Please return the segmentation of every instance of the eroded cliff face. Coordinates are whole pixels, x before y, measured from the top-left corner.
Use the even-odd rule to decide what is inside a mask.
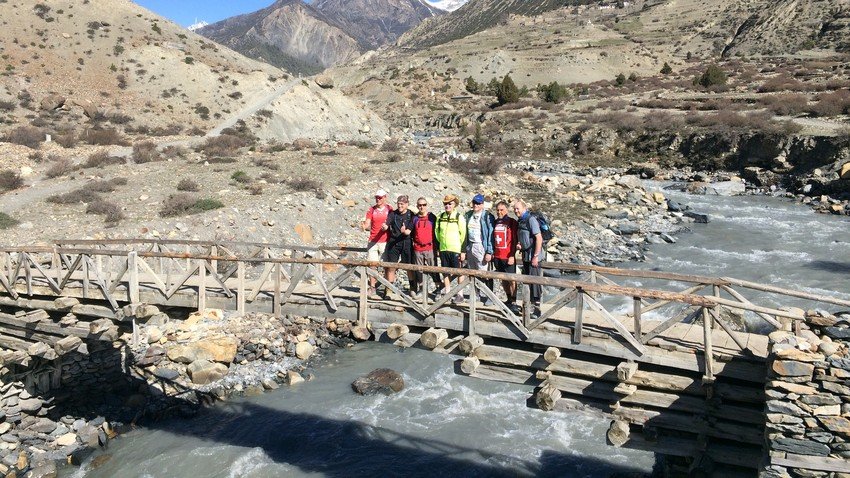
[[[322,69],[353,59],[361,53],[358,43],[341,29],[331,24],[313,9],[300,2],[293,2],[272,10],[247,31],[246,35],[275,47],[285,54],[311,65],[316,65]]]
[[[199,29],[198,33],[236,50],[245,55],[297,73],[314,74],[329,67],[345,63],[368,51],[396,41],[398,37],[424,20],[443,13],[419,0],[321,0],[309,5],[300,0],[279,0],[272,5],[259,11],[226,19]]]
[[[315,4],[315,8],[340,25],[348,34],[357,40],[364,49],[375,49],[387,44],[395,42],[401,35],[425,20],[443,13],[419,0],[318,0]]]

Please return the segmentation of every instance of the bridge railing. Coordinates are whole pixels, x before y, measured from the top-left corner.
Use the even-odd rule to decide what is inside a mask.
[[[588,310],[594,311],[607,328],[593,327],[593,333],[607,333],[638,358],[647,352],[646,346],[678,323],[702,321],[704,332],[700,346],[704,355],[706,376],[713,377],[713,356],[712,331],[719,326],[743,352],[748,344],[720,314],[722,307],[753,312],[775,328],[805,319],[801,310],[758,306],[736,293],[731,286],[752,287],[751,283],[730,279],[552,263],[545,264],[547,268],[589,273],[590,279],[578,280],[361,260],[363,249],[339,247],[310,247],[244,243],[124,240],[120,241],[66,241],[52,246],[0,248],[0,291],[12,297],[52,294],[59,296],[72,289],[82,292],[83,298],[102,299],[117,311],[121,303],[137,304],[152,297],[165,303],[177,293],[196,295],[198,309],[205,309],[209,297],[233,299],[237,311],[244,314],[247,304],[262,298],[272,302],[272,312],[279,316],[283,305],[299,296],[321,301],[332,311],[338,310],[341,302],[357,305],[360,324],[365,326],[369,312],[369,283],[372,278],[397,296],[393,300],[410,313],[422,320],[450,310],[466,315],[466,334],[477,335],[482,321],[502,323],[520,341],[540,331],[569,329],[572,342],[580,345],[587,335],[585,316]],[[421,295],[411,298],[376,270],[387,267],[421,273],[426,284]],[[501,301],[496,292],[487,285],[488,281],[514,281],[524,292],[522,313],[517,315]],[[680,292],[618,285],[609,276],[668,280],[688,283],[689,287]],[[446,294],[432,299],[427,292],[432,273],[461,278]],[[555,293],[538,314],[532,313],[528,290],[531,285],[540,285]],[[608,311],[599,296],[619,297],[632,303],[626,320]],[[670,305],[683,308],[660,322],[646,320],[646,312]],[[467,291],[469,299],[463,306],[449,304],[452,296]],[[792,296],[807,294],[761,285],[773,293]],[[486,308],[478,300],[479,293],[496,304]],[[823,301],[844,306],[845,300],[817,297]],[[694,292],[710,287],[713,295],[699,295]],[[557,313],[572,304],[573,312]],[[732,295],[731,299],[719,296],[721,291]]]

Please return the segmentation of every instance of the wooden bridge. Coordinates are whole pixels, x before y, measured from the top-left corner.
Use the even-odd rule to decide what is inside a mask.
[[[457,372],[479,378],[535,385],[533,404],[547,411],[587,406],[611,415],[608,439],[613,445],[645,449],[680,459],[690,469],[721,469],[724,477],[737,472],[752,475],[763,457],[767,336],[738,331],[730,321],[730,311],[760,322],[765,330],[797,327],[806,319],[802,310],[754,303],[746,297],[753,291],[782,300],[794,299],[847,307],[848,301],[734,279],[554,263],[545,263],[546,277],[364,261],[362,248],[312,247],[249,243],[149,240],[61,241],[41,246],[0,248],[0,308],[25,308],[106,318],[132,325],[137,339],[135,312],[141,304],[199,309],[217,308],[245,313],[252,311],[357,321],[355,336],[459,355]],[[435,299],[426,292],[411,298],[379,274],[376,268],[388,266],[429,275],[447,273],[464,278],[446,296]],[[47,313],[35,321],[0,313],[0,347],[13,351],[27,348],[26,339],[62,329]],[[485,284],[487,280],[516,282],[522,292],[524,313],[517,315]],[[540,314],[531,314],[528,286],[542,284],[546,291]],[[372,300],[367,293],[370,278],[376,279],[391,292],[389,299]],[[637,288],[617,284],[617,279],[658,283],[658,288]],[[469,297],[463,305],[449,302],[460,291]],[[486,306],[476,298],[480,292],[496,305]],[[63,304],[57,297],[77,298]]]

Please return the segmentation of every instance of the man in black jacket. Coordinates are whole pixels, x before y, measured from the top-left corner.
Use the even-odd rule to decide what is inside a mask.
[[[386,251],[386,261],[393,263],[399,262],[409,264],[413,264],[413,244],[411,235],[414,228],[413,220],[415,215],[409,209],[409,200],[407,195],[398,196],[397,203],[397,209],[389,213],[387,220],[389,235]],[[386,268],[386,278],[391,283],[395,282],[396,276],[396,268]],[[414,274],[408,270],[408,280],[410,284],[414,284]]]

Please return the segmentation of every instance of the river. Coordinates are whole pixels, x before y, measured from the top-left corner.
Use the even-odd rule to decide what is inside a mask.
[[[113,440],[107,452],[113,457],[92,471],[87,464],[64,475],[99,477],[125,477],[432,476],[523,476],[606,477],[650,472],[655,461],[651,453],[612,448],[603,442],[608,420],[589,412],[547,413],[524,406],[532,391],[530,387],[481,381],[453,374],[451,358],[427,352],[365,342],[327,357],[313,371],[316,380],[221,405],[191,420],[174,419],[152,424],[153,428],[138,429]],[[712,217],[709,225],[694,224],[690,233],[680,234],[676,244],[652,246],[647,263],[629,263],[630,267],[739,278],[820,293],[830,293],[850,300],[849,219],[815,214],[804,206],[778,198],[695,196],[665,191],[668,196]],[[404,374],[407,389],[391,397],[359,397],[349,389],[352,379],[378,367],[390,367]],[[754,300],[780,306],[772,296],[748,294]],[[780,305],[818,306],[804,301],[785,301]],[[631,282],[636,285],[658,286],[671,284]]]

